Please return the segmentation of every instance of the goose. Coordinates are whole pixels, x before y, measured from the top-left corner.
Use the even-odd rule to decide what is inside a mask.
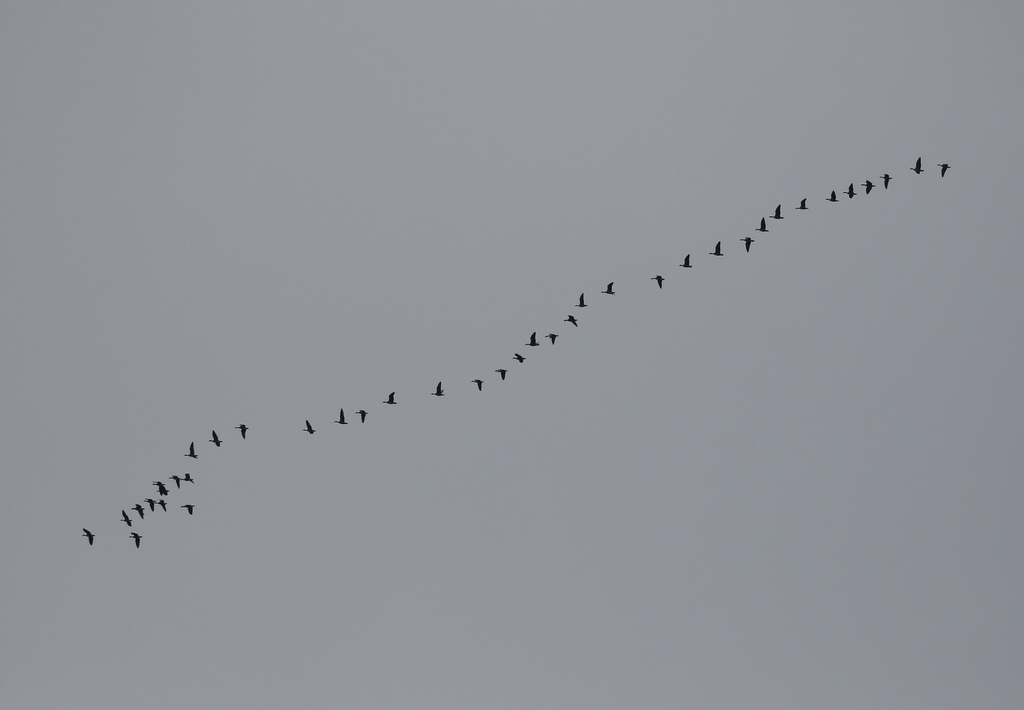
[[[870,194],[871,189],[875,186],[874,185],[870,180],[866,180],[866,182],[861,184],[864,188],[865,186],[865,194]]]
[[[585,302],[584,295],[582,292],[580,296],[579,302],[576,307],[587,307],[587,305]]]
[[[245,439],[246,437],[246,433],[249,428],[246,424],[241,424],[235,427],[235,428],[240,430],[242,438]]]
[[[134,533],[130,533],[130,537],[134,538],[135,544],[135,545],[138,549],[140,546],[140,541],[142,536],[140,534],[133,532]]]
[[[365,420],[368,413],[366,410],[357,410],[357,412],[356,413],[360,415],[361,423],[365,423]]]
[[[659,288],[661,290],[664,279],[661,275],[655,275],[657,276],[651,278],[651,280],[656,280]]]
[[[339,419],[335,423],[342,425],[346,425],[347,423],[345,420],[344,412],[343,407],[341,410],[340,408]]]
[[[578,323],[575,317],[570,314],[563,322],[569,322],[575,326],[576,327],[578,327]]]
[[[525,357],[518,353],[514,353],[514,360],[515,358],[518,362],[523,363],[525,359]]]
[[[857,193],[854,190],[854,186],[852,182],[846,192],[847,196],[852,199]]]
[[[151,511],[155,511],[156,501],[150,498],[145,498],[143,501],[149,505]]]
[[[499,374],[502,380],[505,380],[507,369],[496,369],[495,372]]]
[[[130,527],[132,527],[132,521],[124,509],[122,509],[122,520]]]
[[[740,241],[745,243],[746,252],[749,253],[750,249],[750,245],[755,241],[753,238],[747,237],[740,240]]]
[[[188,511],[189,515],[193,515],[194,504],[185,504],[180,506],[180,507],[185,509]]]
[[[779,204],[776,209],[774,215],[771,215],[771,218],[776,219],[783,219],[783,216],[781,214],[781,204]]]
[[[161,499],[157,501],[157,504],[159,504],[165,513],[167,509],[165,500]]]
[[[176,485],[176,488],[180,489],[180,483],[182,479],[182,478],[176,475],[173,475],[169,478],[174,481]]]
[[[806,198],[805,198],[801,200],[800,205],[796,208],[795,209],[801,210],[805,210],[809,209],[806,205]]]
[[[478,391],[482,391],[482,388],[483,380],[479,379],[474,379],[470,381],[474,383],[478,386]]]
[[[382,403],[388,404],[392,404],[392,405],[396,404],[395,397],[395,392],[391,392],[393,393],[390,393],[389,398]]]
[[[195,482],[190,473],[186,473],[184,477],[181,479],[184,481],[189,482],[194,484]]]
[[[826,199],[828,200],[826,201],[834,202],[838,202],[837,196],[835,191],[833,190],[830,197]]]
[[[923,170],[921,164],[922,159],[919,157],[916,162],[915,166],[910,169],[919,175]]]
[[[950,165],[946,163],[941,163],[943,164],[937,164],[937,166],[941,168],[940,177],[944,177],[945,175],[947,170],[951,167]]]
[[[680,266],[684,268],[692,268],[692,265],[690,263],[690,254],[687,254],[685,258],[683,263],[678,266]]]
[[[710,255],[719,256],[723,256],[722,252],[721,251],[721,241],[720,241],[716,244],[715,251],[710,253]]]
[[[221,445],[221,441],[217,435],[215,429],[212,433],[212,437],[209,441],[219,448]]]
[[[305,420],[305,424],[306,424],[304,431],[305,431],[311,435],[315,433],[315,429],[312,426],[309,420]]]
[[[87,529],[83,528],[83,536],[88,538],[88,542],[91,547],[94,541],[95,536],[92,532]]]
[[[136,504],[132,509],[136,511],[141,519],[144,519],[144,507],[140,504]]]
[[[883,184],[884,190],[888,188],[889,181],[893,178],[887,173],[882,175],[879,179],[883,180]]]
[[[195,454],[194,447],[194,443],[193,441],[190,445],[189,449],[189,453],[184,456],[190,457],[194,459],[196,459],[199,457]]]
[[[526,345],[533,347],[539,346],[539,342],[538,344],[536,337],[537,333],[533,332],[532,336],[531,334],[530,340]]]
[[[432,395],[440,397],[440,396],[444,396],[444,392],[442,388],[442,382],[439,382],[437,386],[435,391],[431,393]]]
[[[162,496],[167,496],[169,493],[168,489],[165,486],[162,481],[156,481],[152,484],[158,487],[158,494]],[[186,474],[186,478],[182,480],[188,480],[189,474]]]
[[[765,218],[762,218],[760,225],[761,226],[754,231],[758,231],[763,232],[767,232],[769,231],[766,226],[766,222]]]
[[[550,339],[552,344],[555,344],[555,341],[558,336],[558,334],[550,333],[546,336]]]
[[[605,290],[601,292],[601,293],[609,295],[615,295],[615,293],[613,289],[613,286],[614,282],[609,282]]]

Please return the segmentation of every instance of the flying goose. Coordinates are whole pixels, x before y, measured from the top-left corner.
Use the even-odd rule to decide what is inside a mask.
[[[140,504],[136,504],[133,508],[139,515],[140,519],[144,519],[144,507]]]
[[[393,393],[390,393],[389,398],[382,403],[389,404],[396,404],[395,397],[395,392],[391,392]]]
[[[609,295],[615,295],[615,293],[613,289],[613,286],[614,282],[609,282],[605,290],[601,292],[601,293]]]
[[[157,486],[159,495],[163,496],[167,496],[169,494],[168,490],[165,486],[162,481],[154,481],[153,485]],[[186,474],[186,478],[182,480],[188,480],[188,474]]]
[[[806,205],[806,198],[805,198],[801,200],[800,205],[796,208],[795,209],[801,210],[805,210],[809,209]]]
[[[180,480],[184,481],[189,482],[194,484],[195,482],[190,473],[186,473],[184,477]]]
[[[135,545],[138,549],[140,546],[141,535],[137,533],[133,532],[134,533],[130,533],[130,537],[134,538],[135,544]]]
[[[159,504],[164,512],[166,512],[167,508],[166,507],[166,503],[164,499],[157,500],[157,504]]]
[[[523,363],[525,359],[525,357],[518,353],[514,353],[514,360],[515,358],[518,362]]]
[[[196,459],[199,457],[195,454],[194,447],[194,442],[192,442],[189,449],[189,453],[184,456],[190,457],[194,459]]]
[[[865,186],[865,195],[870,194],[871,189],[874,187],[874,182],[873,184],[870,180],[866,180],[866,182],[861,184],[864,188]]]
[[[345,420],[344,412],[343,407],[341,410],[340,408],[339,419],[335,423],[342,425],[346,425],[347,423]]]
[[[188,511],[189,515],[193,515],[194,504],[185,504],[179,507],[186,509]]]
[[[656,280],[659,288],[661,290],[664,279],[661,275],[655,275],[657,276],[651,278],[651,280]]]
[[[581,293],[580,297],[579,302],[576,307],[587,307],[587,305],[584,298],[584,293]]]
[[[507,369],[498,369],[494,371],[500,374],[501,380],[505,380]]]
[[[838,202],[837,196],[835,191],[833,190],[830,197],[826,199],[828,200],[826,201],[834,202]]]
[[[943,164],[937,164],[937,166],[941,168],[940,177],[944,177],[945,175],[947,170],[951,167],[950,165],[946,163],[941,163]]]
[[[755,241],[753,238],[747,237],[746,238],[742,238],[740,241],[745,243],[746,251],[748,254],[749,252],[751,243]]]
[[[83,528],[83,536],[87,537],[90,546],[92,546],[94,541],[95,536],[92,532],[87,529]]]
[[[478,386],[478,391],[482,391],[482,387],[483,381],[480,379],[474,379],[470,381],[474,383]]]
[[[365,420],[368,413],[366,410],[357,410],[356,414],[359,414],[361,419],[361,423],[365,423]]]
[[[919,175],[923,170],[921,166],[921,157],[919,157],[916,162],[915,167],[909,168]]]
[[[781,214],[781,204],[779,204],[776,209],[774,215],[771,215],[771,218],[776,219],[783,219],[783,216]]]
[[[217,435],[216,430],[212,431],[212,437],[209,441],[219,448],[221,445],[221,441]]]
[[[546,336],[550,339],[552,344],[554,344],[556,339],[558,336],[558,334],[550,333]]]
[[[149,505],[151,511],[155,511],[156,501],[153,499],[149,498],[145,498],[143,501]]]
[[[569,322],[575,326],[576,327],[578,327],[578,323],[575,317],[570,314],[563,322]]]
[[[176,475],[173,475],[169,477],[172,480],[176,483],[176,488],[180,489],[180,483],[182,479],[182,478]]]
[[[245,439],[246,437],[246,433],[249,428],[246,424],[241,424],[235,427],[235,428],[240,430],[242,438]]]
[[[305,431],[310,434],[314,434],[315,430],[312,426],[309,420],[305,420],[305,424],[306,424],[304,431]]]
[[[437,396],[444,396],[444,392],[442,388],[442,382],[439,382],[437,386],[435,391],[431,393],[432,395]]]
[[[122,509],[122,518],[125,523],[130,527],[132,527],[132,521],[124,509]]]
[[[883,180],[883,184],[884,190],[888,188],[889,181],[893,178],[887,173],[879,177]]]
[[[765,218],[762,218],[760,225],[761,226],[754,231],[758,231],[763,232],[767,232],[769,231],[766,226],[766,222]]]
[[[857,193],[854,190],[854,186],[852,182],[846,192],[847,196],[852,199]]]
[[[710,255],[719,256],[723,256],[722,252],[721,251],[721,241],[720,241],[716,244],[715,251],[710,253]]]
[[[539,343],[537,342],[536,335],[537,335],[536,331],[531,335],[530,340],[526,345],[534,347],[539,346]]]
[[[690,254],[687,254],[685,258],[683,263],[678,266],[680,266],[684,268],[692,268],[691,264],[690,263]]]

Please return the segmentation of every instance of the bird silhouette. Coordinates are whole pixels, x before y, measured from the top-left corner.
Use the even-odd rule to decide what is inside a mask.
[[[180,480],[184,481],[189,482],[194,484],[195,482],[190,473],[186,473],[184,477]]]
[[[615,295],[615,291],[613,290],[613,286],[614,282],[609,282],[605,290],[601,292],[601,293],[609,295]]]
[[[523,363],[525,359],[525,357],[518,353],[514,353],[514,360],[515,358],[518,362]]]
[[[834,202],[838,202],[837,196],[835,191],[833,190],[830,197],[826,199],[828,200],[826,201]]]
[[[656,280],[659,288],[661,290],[664,279],[661,275],[655,275],[657,276],[651,278],[651,280]]]
[[[742,238],[740,241],[745,243],[746,252],[748,252],[749,254],[750,249],[750,245],[755,241],[753,238],[747,237],[746,238]]]
[[[771,215],[771,218],[776,219],[783,219],[783,216],[781,214],[781,204],[779,204],[776,209],[774,215]]]
[[[240,430],[242,438],[245,439],[246,437],[246,433],[249,428],[246,424],[241,424],[235,427],[235,428]]]
[[[188,511],[189,515],[193,515],[193,510],[195,506],[192,504],[185,504],[180,506],[180,507],[185,509]]]
[[[176,488],[180,489],[180,483],[182,479],[179,476],[175,475],[168,477],[175,482],[176,486]]]
[[[189,453],[184,456],[190,457],[194,459],[196,459],[199,457],[195,454],[194,447],[194,443],[193,441],[190,445],[189,449]]]
[[[94,541],[95,536],[92,532],[87,529],[83,528],[83,536],[87,537],[89,545],[92,546]]]
[[[169,493],[168,489],[165,486],[162,481],[154,481],[153,485],[157,486],[159,495],[163,496],[167,496]],[[186,478],[182,480],[188,480],[189,474],[186,474]]]
[[[346,425],[347,423],[345,420],[344,412],[343,407],[341,410],[340,408],[339,419],[334,423],[337,423],[341,425]]]
[[[852,182],[846,192],[847,196],[852,199],[857,193],[854,190],[854,186]]]
[[[883,184],[884,190],[888,188],[889,181],[893,178],[887,173],[882,175],[879,179],[883,180]]]
[[[576,327],[578,327],[578,323],[575,317],[570,314],[563,322],[569,322],[575,326]]]
[[[805,198],[801,200],[800,205],[795,209],[801,210],[805,210],[809,209],[806,205],[806,198]]]
[[[144,519],[144,509],[140,504],[136,504],[133,508],[138,514],[140,518],[140,519]]]
[[[431,393],[432,395],[440,397],[440,396],[444,396],[444,392],[442,388],[442,382],[439,382],[437,386],[435,391]]]
[[[922,159],[919,157],[916,162],[915,167],[909,168],[919,175],[923,170],[921,166]]]
[[[865,183],[862,183],[862,186],[865,187],[865,195],[870,194],[871,189],[875,186],[874,185],[870,180],[866,180]]]
[[[710,255],[719,256],[723,256],[722,252],[721,251],[721,241],[720,241],[716,244],[715,251],[710,253]]]
[[[760,227],[754,231],[767,232],[769,231],[766,226],[766,222],[765,217],[761,219]]]
[[[498,369],[494,371],[499,374],[502,380],[505,380],[507,369]]]
[[[550,339],[552,344],[554,344],[556,339],[558,336],[558,334],[550,333],[546,336]]]
[[[159,504],[165,513],[167,509],[165,500],[161,499],[157,501],[157,504]]]
[[[305,431],[311,435],[315,433],[315,429],[312,426],[309,420],[305,420],[305,424],[306,424],[304,431]]]
[[[153,499],[149,498],[145,498],[143,501],[149,505],[151,511],[155,511],[156,501]]]
[[[940,177],[944,177],[945,175],[947,170],[951,167],[950,165],[946,163],[941,163],[943,164],[937,164],[937,166],[941,168]]]
[[[586,294],[582,293],[581,293],[580,297],[579,302],[576,307],[587,307],[587,305],[585,302],[584,295]]]
[[[212,433],[212,437],[209,441],[219,448],[221,445],[221,441],[217,435],[215,429]]]
[[[692,268],[691,264],[690,263],[690,254],[687,254],[685,258],[683,263],[678,266],[680,266],[684,268]]]
[[[388,398],[388,399],[383,402],[383,403],[388,404],[396,404],[395,397],[395,392],[391,392]]]
[[[132,521],[124,509],[122,509],[122,520],[130,527],[132,527]]]
[[[365,423],[366,415],[369,413],[365,410],[357,410],[357,412],[356,413],[360,415],[361,423]]]
[[[131,534],[130,532],[130,537],[134,538],[135,545],[138,549],[140,546],[140,541],[142,536],[138,533],[132,532]]]
[[[539,344],[537,341],[536,337],[537,333],[535,332],[534,331],[530,338],[530,340],[526,345],[534,347],[539,346]]]
[[[482,387],[483,381],[480,379],[474,379],[470,381],[474,383],[478,386],[478,391],[482,391]]]

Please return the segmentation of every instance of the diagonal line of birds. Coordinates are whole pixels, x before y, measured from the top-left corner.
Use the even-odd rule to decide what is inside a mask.
[[[141,548],[142,535],[134,529],[134,524],[144,522],[146,511],[155,514],[158,506],[162,513],[168,512],[167,500],[172,490],[162,481],[152,481],[159,498],[143,498],[142,502],[121,510],[120,522],[132,529],[128,536],[136,548]],[[778,204],[771,215],[761,219],[754,232],[769,233],[767,219],[784,220],[782,204]],[[182,490],[182,483],[192,484],[196,483],[189,472],[183,476],[173,475],[168,478],[173,481],[175,494]],[[542,347],[536,330],[530,336],[524,347]],[[82,528],[82,535],[92,547],[98,536],[87,528]],[[209,442],[219,449],[225,441],[212,429]],[[859,194],[854,183],[850,183],[847,189],[839,192],[852,199]],[[868,196],[877,185],[869,179],[858,185],[864,188],[863,194]],[[879,177],[883,190],[888,190],[890,182],[895,179],[887,172]],[[724,257],[722,241],[717,241],[709,256]],[[359,424],[366,424],[369,412],[366,408],[353,411],[359,418]],[[445,396],[443,381],[439,381],[433,391],[427,394],[438,397]],[[318,431],[307,418],[301,431],[313,436]],[[749,253],[755,238],[748,236],[739,240],[744,246],[744,253]],[[668,279],[659,274],[650,277],[660,291]],[[191,517],[197,507],[190,502],[177,506]],[[467,381],[479,391],[483,391],[485,380],[479,377]],[[193,440],[184,456],[195,460],[199,458]],[[613,280],[598,294],[612,296],[616,294]],[[910,170],[918,175],[925,171],[920,156]],[[396,391],[392,391],[381,404],[397,405]],[[575,315],[569,314],[563,321],[579,329],[580,324]],[[245,423],[233,427],[239,431],[242,440],[246,439],[249,428]],[[587,308],[586,292],[582,292],[574,308]],[[683,268],[695,268],[691,261],[692,254],[687,254],[679,266]],[[944,178],[951,167],[948,163],[938,163],[940,177]],[[505,381],[510,368],[501,367],[493,371],[500,376],[500,381]],[[809,198],[803,198],[794,209],[800,211],[812,209],[807,204]],[[336,424],[347,425],[345,410],[341,407]],[[514,352],[511,358],[522,365],[527,358],[518,352]],[[549,333],[539,338],[549,340],[554,346],[559,334]],[[840,202],[834,189],[824,201],[833,203]],[[130,516],[128,510],[135,511],[137,518]]]

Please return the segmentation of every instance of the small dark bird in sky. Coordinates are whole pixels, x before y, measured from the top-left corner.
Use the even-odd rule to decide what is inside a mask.
[[[550,339],[552,344],[554,344],[556,339],[558,336],[558,334],[550,333],[546,336]]]
[[[535,347],[540,345],[539,344],[536,337],[538,333],[534,332],[533,332],[532,336],[531,334],[530,340],[526,345]]]
[[[482,391],[482,387],[483,381],[480,379],[474,379],[470,381],[474,383],[478,386],[478,391]]]
[[[762,218],[760,225],[761,226],[754,231],[758,231],[763,232],[767,232],[769,231],[766,226],[766,222],[765,218]]]
[[[368,412],[365,410],[357,410],[356,414],[359,414],[361,419],[361,423],[365,423],[366,416]]]
[[[883,184],[884,190],[888,188],[889,181],[893,178],[887,173],[879,177],[883,180]]]
[[[587,305],[585,302],[584,293],[581,293],[580,297],[579,302],[576,307],[587,307]]]
[[[305,424],[306,424],[304,431],[305,431],[310,434],[314,434],[315,430],[312,426],[309,420],[305,420]]]
[[[192,478],[190,473],[186,473],[184,477],[181,480],[186,482],[195,483],[194,479]]]
[[[388,399],[383,402],[383,403],[388,404],[396,404],[395,397],[395,392],[391,392],[388,398]]]
[[[217,435],[215,429],[212,433],[212,437],[209,441],[219,448],[221,444],[221,441]]]
[[[569,322],[575,326],[578,327],[578,323],[575,317],[571,315],[570,315],[562,322]]]
[[[945,175],[947,170],[951,167],[950,165],[946,163],[941,163],[943,164],[937,164],[937,166],[941,168],[940,177],[944,177]]]
[[[167,496],[169,493],[168,489],[165,486],[162,481],[157,481],[152,484],[157,486],[159,495],[163,496]],[[186,474],[186,478],[182,480],[188,480],[188,474]]]
[[[608,295],[615,295],[615,291],[613,289],[614,282],[609,282],[605,290],[600,293]]]
[[[132,527],[132,521],[124,509],[122,509],[122,520],[130,527]]]
[[[246,424],[241,424],[235,427],[235,428],[240,430],[242,438],[245,439],[246,437],[246,433],[249,428]]]
[[[135,545],[138,549],[140,547],[141,535],[137,533],[133,532],[134,533],[130,533],[130,537],[134,538],[135,544]]]
[[[915,167],[909,168],[919,175],[923,170],[921,166],[922,159],[919,157],[916,162]]]
[[[715,251],[711,252],[710,255],[719,256],[723,256],[721,249],[721,241],[720,241],[716,244]]]
[[[857,193],[854,190],[854,186],[852,182],[846,192],[847,196],[852,199]]]
[[[749,253],[750,249],[750,245],[755,241],[753,238],[747,237],[740,240],[740,241],[745,243],[746,252]]]
[[[195,454],[194,447],[194,443],[193,441],[190,445],[189,449],[189,453],[184,456],[186,456],[196,459],[199,457]]]
[[[507,369],[498,369],[494,371],[500,374],[501,380],[505,380]]]
[[[195,506],[192,504],[185,504],[179,507],[186,509],[188,511],[189,515],[193,515],[193,510]]]
[[[432,395],[437,396],[444,396],[444,392],[442,388],[442,382],[439,382],[437,386],[435,391],[431,393]]]
[[[176,485],[176,488],[180,489],[180,483],[182,479],[178,475],[173,475],[169,478],[174,481]]]
[[[684,257],[684,261],[680,266],[684,268],[692,268],[691,264],[690,263],[690,254],[687,254],[685,258]]]
[[[795,209],[801,210],[805,210],[809,209],[806,205],[806,198],[805,198],[801,200],[800,205]]]
[[[826,199],[828,200],[826,201],[834,202],[838,202],[837,196],[835,191],[833,190],[830,197]]]
[[[661,290],[664,279],[661,275],[655,275],[657,276],[651,278],[651,280],[656,280],[659,288]]]
[[[165,513],[167,509],[165,500],[161,499],[156,502],[161,506],[161,508]]]
[[[140,518],[140,519],[144,519],[144,508],[141,504],[136,504],[133,508],[138,514]]]
[[[865,194],[870,194],[870,192],[874,186],[874,184],[870,180],[866,180],[865,183],[862,183],[862,186],[865,187]]]
[[[95,536],[92,532],[87,529],[83,528],[83,536],[87,537],[90,546],[93,545],[94,540]]]
[[[341,410],[340,408],[339,418],[335,423],[342,425],[346,425],[347,423],[345,420],[344,412],[343,407]]]
[[[149,498],[145,498],[143,501],[149,505],[151,511],[155,511],[156,501],[153,499]]]
[[[523,363],[525,359],[525,357],[518,353],[514,353],[514,360],[515,358],[518,362]]]
[[[783,219],[783,216],[781,214],[781,204],[779,204],[776,209],[774,215],[771,215],[771,218],[776,219]]]

